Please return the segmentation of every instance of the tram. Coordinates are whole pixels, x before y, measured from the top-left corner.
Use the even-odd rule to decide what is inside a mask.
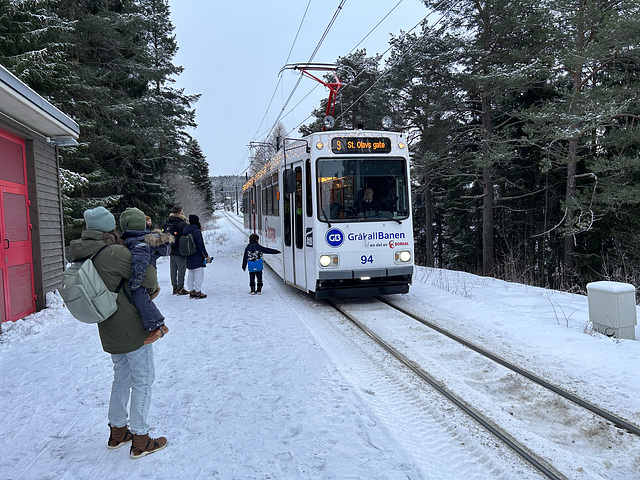
[[[243,186],[244,225],[246,233],[258,233],[262,245],[280,250],[282,254],[266,256],[265,262],[288,284],[314,295],[317,299],[346,298],[390,294],[407,293],[412,282],[414,252],[408,150],[406,137],[396,132],[357,129],[315,133],[300,139],[285,139],[283,146],[267,164]]]

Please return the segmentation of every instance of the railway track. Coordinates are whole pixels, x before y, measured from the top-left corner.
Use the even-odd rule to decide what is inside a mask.
[[[572,473],[584,461],[579,459],[581,452],[568,453],[562,465],[556,465],[553,456],[547,454],[544,447],[553,449],[560,448],[567,449],[567,445],[554,439],[532,442],[527,437],[539,437],[544,435],[545,424],[553,425],[553,436],[559,436],[555,431],[559,424],[566,423],[567,438],[581,437],[595,444],[594,449],[610,442],[609,438],[624,432],[626,441],[640,442],[640,428],[629,421],[612,414],[479,347],[419,316],[383,298],[377,298],[378,305],[369,307],[370,311],[389,309],[411,320],[391,320],[388,312],[376,316],[387,320],[371,320],[372,315],[362,311],[360,307],[350,310],[347,302],[326,301],[331,306],[394,358],[490,433],[546,478],[553,479],[573,478]],[[558,407],[549,413],[551,418],[540,419],[540,423],[530,435],[511,425],[513,419],[505,416],[499,405],[504,405],[503,399],[498,398],[503,390],[494,386],[496,399],[489,402],[485,400],[476,405],[479,395],[457,382],[451,382],[441,368],[434,368],[435,361],[424,357],[404,339],[394,335],[394,329],[413,329],[416,338],[425,339],[430,336],[429,345],[447,341],[448,358],[436,361],[452,362],[448,372],[458,372],[467,368],[473,370],[492,371],[497,368],[508,370],[509,375],[500,374],[509,383],[518,385],[519,390],[512,402],[519,401],[519,397],[532,405],[538,402]],[[486,408],[491,403],[495,404],[496,408]],[[476,359],[470,360],[469,354],[475,355]],[[607,422],[608,427],[603,427],[600,422]],[[487,389],[480,392],[483,396],[487,394]],[[588,463],[594,458],[583,460]],[[394,325],[383,326],[385,322]],[[420,350],[426,349],[423,343]],[[540,393],[542,388],[547,394]]]

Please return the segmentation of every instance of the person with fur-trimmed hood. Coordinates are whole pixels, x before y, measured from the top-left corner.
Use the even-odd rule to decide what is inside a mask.
[[[151,343],[162,337],[169,331],[164,322],[164,317],[154,303],[146,288],[140,287],[147,268],[151,263],[155,268],[158,257],[169,255],[171,251],[171,245],[174,241],[173,235],[157,230],[151,233],[147,228],[145,214],[137,208],[128,208],[121,214],[120,224],[123,231],[122,238],[127,248],[132,252],[132,269],[129,284],[133,303],[140,313],[144,326],[149,332],[145,344]]]
[[[184,288],[186,269],[186,258],[180,254],[179,245],[179,240],[183,233],[184,228],[187,226],[187,219],[184,214],[182,206],[178,205],[174,205],[171,210],[169,217],[163,228],[164,233],[170,233],[175,238],[175,242],[172,247],[170,257],[170,277],[174,295],[188,295],[189,291]]]

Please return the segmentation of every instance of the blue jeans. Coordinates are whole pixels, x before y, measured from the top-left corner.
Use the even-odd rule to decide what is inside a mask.
[[[152,395],[151,388],[155,378],[155,370],[152,344],[145,345],[134,351],[126,354],[111,354],[114,367],[114,375],[108,413],[108,420],[112,426],[120,428],[126,425],[130,419],[130,429],[134,434],[141,435],[147,434],[150,428],[146,420],[150,405]],[[131,399],[130,417],[128,409],[129,401]]]

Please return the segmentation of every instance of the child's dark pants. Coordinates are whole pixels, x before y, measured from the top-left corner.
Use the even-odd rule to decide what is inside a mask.
[[[263,284],[263,271],[258,271],[254,272],[249,272],[250,278],[250,287],[252,291],[254,291],[261,292],[261,291]],[[257,290],[255,289],[256,285],[256,277],[257,279]]]

